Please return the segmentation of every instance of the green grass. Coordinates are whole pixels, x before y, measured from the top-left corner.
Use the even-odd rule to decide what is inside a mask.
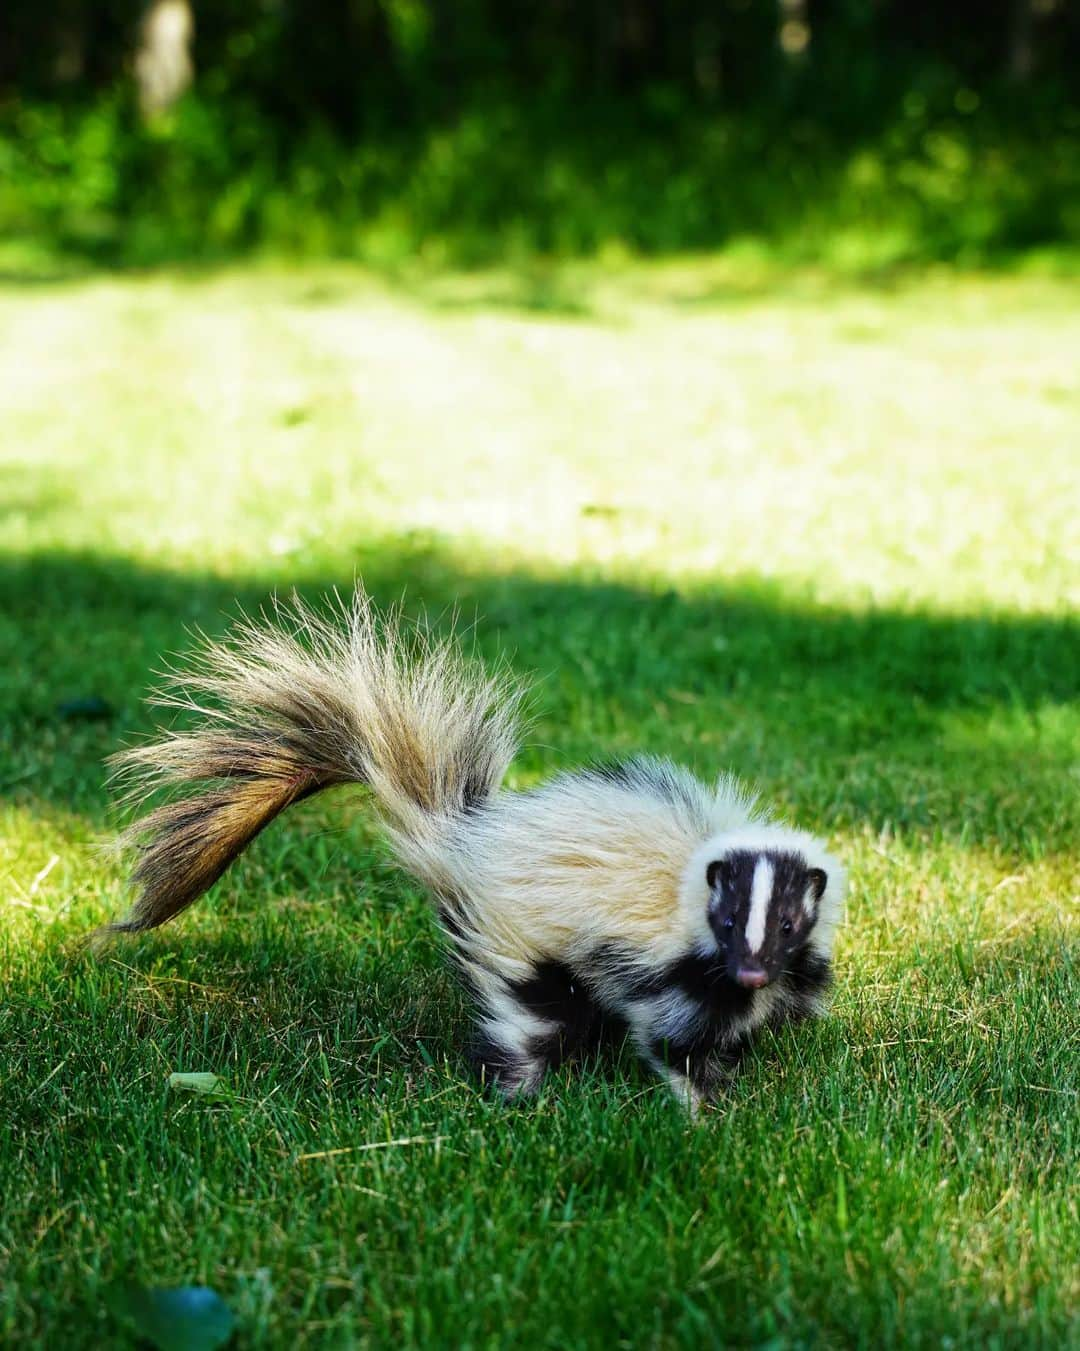
[[[0,289],[0,794],[0,1341],[67,1349],[131,1345],[102,1298],[110,1279],[213,1284],[240,1315],[239,1347],[1080,1347],[1077,864],[1080,822],[1077,593],[1080,287],[1067,279],[930,275],[873,289],[701,258],[655,266],[420,279],[394,288],[343,268],[91,279]],[[315,597],[361,573],[379,600],[473,621],[476,648],[540,675],[535,732],[512,777],[517,786],[592,756],[638,748],[676,756],[706,775],[730,766],[837,848],[852,870],[851,916],[839,942],[836,1007],[823,1023],[763,1043],[721,1107],[692,1125],[628,1056],[552,1077],[537,1102],[506,1108],[480,1095],[462,1064],[468,1010],[447,969],[423,894],[392,868],[360,796],[328,796],[277,824],[202,905],[170,929],[93,957],[79,940],[124,905],[120,865],[94,847],[115,830],[101,760],[150,723],[139,699],[163,660],[279,588]],[[225,1101],[170,1092],[170,1071],[216,1071],[232,1089]],[[60,715],[63,702],[94,696],[113,709],[103,721]]]

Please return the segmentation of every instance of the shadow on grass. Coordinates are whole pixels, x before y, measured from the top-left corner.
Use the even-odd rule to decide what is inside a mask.
[[[1068,849],[1076,840],[1077,795],[1059,791],[1074,756],[1067,705],[1078,693],[1080,626],[1064,618],[990,615],[948,616],[881,610],[859,613],[796,600],[754,580],[703,587],[695,592],[651,590],[614,582],[484,571],[435,543],[411,537],[394,547],[364,543],[354,554],[356,568],[381,603],[401,598],[437,617],[457,607],[467,621],[476,615],[475,642],[484,656],[506,649],[521,674],[539,673],[536,727],[518,768],[528,778],[595,757],[641,750],[673,755],[708,776],[727,766],[760,785],[813,828],[828,831],[862,825],[929,831],[970,845],[1043,855]],[[13,657],[0,672],[0,735],[7,746],[0,788],[31,808],[37,802],[88,814],[99,823],[106,803],[101,759],[152,723],[139,701],[166,657],[190,646],[193,626],[219,633],[238,606],[257,611],[277,585],[315,598],[350,578],[302,570],[266,579],[154,571],[118,558],[51,553],[0,563],[0,640]],[[99,700],[113,716],[95,723],[57,713],[70,700]]]
[[[150,1264],[160,1239],[139,1228],[122,1199],[211,1236],[195,1257],[219,1272],[249,1250],[225,1227],[232,1182],[260,1203],[242,1229],[282,1216],[295,1228],[263,1242],[278,1270],[322,1259],[314,1226],[323,1222],[318,1179],[295,1176],[294,1157],[383,1138],[383,1126],[428,1135],[447,1120],[458,1136],[484,1140],[474,1084],[466,1080],[467,1005],[443,960],[423,898],[390,873],[362,823],[343,832],[358,804],[343,793],[306,804],[263,836],[189,925],[114,948],[97,963],[48,943],[5,986],[3,1033],[9,1056],[19,1251],[45,1255],[25,1288],[43,1303],[40,1326],[64,1324],[74,1345],[97,1339],[95,1284],[139,1242]],[[457,603],[484,654],[510,649],[516,670],[543,672],[538,730],[520,765],[525,777],[601,753],[640,747],[685,758],[705,774],[729,764],[758,780],[821,830],[893,826],[1014,854],[1075,848],[1075,804],[1062,800],[1076,746],[1054,718],[1076,694],[1080,631],[1065,619],[849,612],[800,601],[750,580],[686,593],[483,569],[423,540],[357,547],[354,562],[381,603],[407,596],[436,615]],[[794,1318],[839,1339],[863,1320],[888,1328],[891,1272],[922,1272],[936,1241],[945,1257],[905,1292],[908,1326],[957,1329],[972,1344],[1031,1344],[1031,1319],[962,1284],[946,1245],[980,1199],[1024,1189],[1056,1206],[1075,1110],[1075,1057],[1060,1022],[1075,1002],[1076,966],[1048,926],[973,955],[938,943],[924,956],[887,957],[888,981],[868,984],[842,970],[837,1016],[764,1042],[731,1093],[751,1110],[739,1121],[722,1108],[700,1137],[683,1132],[658,1086],[626,1055],[591,1061],[583,1087],[565,1070],[548,1088],[561,1110],[525,1105],[524,1145],[541,1162],[519,1184],[538,1209],[553,1191],[616,1221],[602,1233],[605,1263],[613,1234],[639,1232],[659,1208],[693,1270],[716,1246],[692,1247],[701,1159],[719,1154],[724,1182],[750,1168],[760,1185],[726,1193],[732,1244],[759,1232],[777,1156],[762,1119],[810,1143],[794,1204],[799,1224],[835,1213],[838,1168],[851,1187],[855,1254],[885,1252],[848,1282],[830,1249],[839,1301],[817,1310],[821,1257],[784,1278]],[[32,819],[63,809],[101,826],[107,809],[101,758],[151,723],[139,700],[164,654],[187,648],[192,625],[218,633],[238,604],[257,610],[276,584],[314,597],[349,578],[317,569],[238,577],[159,571],[116,559],[55,552],[0,564],[0,793]],[[429,1269],[443,1251],[422,1222],[435,1194],[416,1188],[418,1223],[346,1210],[354,1231],[372,1229],[378,1255],[426,1242]],[[496,1206],[490,1158],[521,1167],[512,1127],[477,1158],[481,1182],[451,1172],[437,1212],[456,1218],[462,1194]],[[164,1089],[172,1068],[219,1071],[239,1097],[235,1104],[194,1103]],[[504,1220],[514,1256],[553,1239],[520,1209]],[[92,694],[114,709],[104,722],[57,717],[59,702]],[[290,1286],[280,1300],[282,1322],[295,1330],[304,1289]],[[612,1111],[595,1137],[587,1104],[602,1101],[610,1077]],[[1055,1249],[1053,1232],[1038,1251],[1067,1265],[1067,1230]],[[630,1269],[641,1248],[615,1249],[614,1271]],[[97,1228],[64,1229],[73,1202]],[[326,1184],[357,1197],[360,1172]],[[1050,1305],[1045,1325],[1065,1328],[1066,1303]],[[730,1158],[732,1147],[766,1139],[766,1149]],[[54,1203],[47,1190],[50,1165],[64,1184]],[[652,1117],[636,1101],[643,1093],[664,1104]],[[163,1202],[148,1166],[172,1181]],[[1017,1243],[1028,1242],[1024,1209],[1017,1210]],[[466,1282],[475,1249],[455,1258]],[[52,1212],[62,1220],[45,1235],[38,1217]],[[700,1344],[702,1324],[677,1339]]]

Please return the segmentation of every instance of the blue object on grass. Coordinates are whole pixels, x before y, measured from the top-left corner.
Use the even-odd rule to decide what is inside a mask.
[[[108,1302],[114,1313],[127,1318],[141,1336],[149,1340],[161,1351],[214,1351],[228,1341],[235,1327],[235,1316],[219,1295],[207,1287],[149,1288],[134,1282],[120,1282],[111,1288]]]

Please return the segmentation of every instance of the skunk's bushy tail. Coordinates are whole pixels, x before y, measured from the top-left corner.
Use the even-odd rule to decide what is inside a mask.
[[[160,788],[176,787],[180,792],[135,821],[122,838],[136,856],[131,880],[137,896],[128,916],[108,929],[129,932],[158,927],[198,899],[255,837],[285,808],[328,787],[353,782],[371,786],[394,836],[405,841],[427,821],[473,811],[495,793],[517,748],[522,690],[504,673],[489,674],[466,658],[454,640],[433,641],[416,630],[404,631],[399,611],[377,619],[368,596],[358,589],[352,603],[325,617],[298,601],[276,606],[270,620],[241,622],[222,642],[206,642],[190,673],[174,675],[153,703],[197,712],[201,722],[192,730],[173,732],[112,757],[130,798],[140,802]]]

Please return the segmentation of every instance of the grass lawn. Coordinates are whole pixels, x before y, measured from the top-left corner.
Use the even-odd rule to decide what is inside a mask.
[[[213,1285],[239,1315],[238,1347],[1080,1347],[1080,769],[1080,486],[1080,283],[1059,278],[936,276],[871,287],[705,261],[385,283],[335,266],[0,283],[0,1343],[63,1349],[132,1345],[103,1299],[112,1278]],[[115,830],[102,758],[151,724],[140,700],[165,655],[294,585],[310,599],[361,574],[377,597],[445,620],[457,606],[479,650],[539,674],[536,726],[512,782],[631,748],[673,755],[707,776],[730,766],[842,854],[853,880],[831,1017],[762,1044],[722,1106],[694,1125],[628,1055],[551,1077],[537,1101],[509,1109],[481,1095],[462,1064],[468,1010],[447,969],[423,894],[393,869],[359,792],[308,802],[273,827],[204,902],[171,928],[93,956],[79,945],[89,928],[124,909],[121,867],[97,846]],[[169,1090],[170,1071],[214,1071],[229,1085],[219,1100]]]

